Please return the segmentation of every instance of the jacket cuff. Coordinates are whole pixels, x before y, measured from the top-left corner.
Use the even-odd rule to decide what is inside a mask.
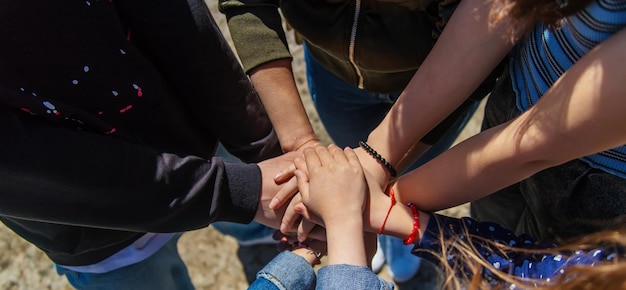
[[[260,271],[257,273],[257,279],[264,279],[276,285],[277,289],[315,289],[316,277],[315,272],[312,266],[303,258],[289,251],[283,251],[278,255]]]
[[[219,203],[221,208],[216,209],[218,214],[215,218],[216,221],[227,221],[246,224],[252,221],[256,213],[260,199],[260,195],[262,184],[262,178],[260,169],[257,164],[235,163],[225,163],[225,172],[227,185],[229,188],[230,195],[224,195],[224,200]]]
[[[442,261],[439,256],[433,253],[441,253],[442,249],[442,241],[449,240],[452,236],[463,232],[463,225],[460,219],[432,213],[427,228],[421,237],[419,242],[412,251],[412,253],[436,265],[440,265]]]
[[[227,18],[229,30],[235,47],[244,69],[246,73],[258,66],[267,62],[279,59],[292,58],[291,54],[289,50],[282,24],[282,20],[277,8],[272,6],[264,7],[254,6],[256,7],[240,7],[223,10]]]
[[[393,284],[390,282],[384,280],[377,275],[368,267],[344,264],[337,264],[333,265],[328,265],[323,267],[318,270],[318,289],[394,289]]]

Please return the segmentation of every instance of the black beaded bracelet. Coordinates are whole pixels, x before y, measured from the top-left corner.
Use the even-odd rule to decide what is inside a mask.
[[[359,141],[359,145],[378,161],[389,171],[390,175],[390,176],[395,178],[397,176],[397,172],[396,171],[390,163],[364,141]]]

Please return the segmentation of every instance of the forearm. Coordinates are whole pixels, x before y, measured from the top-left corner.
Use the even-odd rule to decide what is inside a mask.
[[[318,139],[311,125],[303,105],[296,85],[294,79],[290,59],[280,59],[262,65],[254,69],[249,73],[254,86],[273,124],[284,152],[288,152],[296,150],[302,145],[309,141]]]
[[[470,0],[461,2],[432,50],[383,121],[369,134],[368,143],[392,164],[396,165],[413,145],[467,99],[470,95],[498,64],[514,44],[504,36],[503,30],[507,28],[507,23],[503,21],[496,25],[490,25],[488,17],[489,3],[479,0]]]
[[[176,232],[201,228],[216,220],[249,222],[255,213],[258,196],[249,193],[259,191],[260,175],[258,167],[253,164],[233,164],[232,172],[219,159],[209,160],[195,156],[182,156],[167,153],[112,137],[76,130],[51,126],[35,117],[19,112],[14,114],[7,110],[1,110],[0,116],[2,127],[0,139],[5,140],[0,151],[0,182],[2,186],[0,211],[2,215],[18,218],[64,224],[142,232]],[[239,181],[245,177],[247,182]]]
[[[612,38],[602,43],[582,58],[559,79],[553,86],[535,105],[515,119],[477,135],[456,146],[398,181],[399,192],[402,200],[416,203],[423,210],[436,210],[456,205],[482,197],[523,179],[541,170],[578,158],[622,145],[626,143],[623,125],[626,119],[623,109],[626,105],[623,93],[626,89],[623,68],[626,58],[622,52],[626,42],[626,32],[622,31]]]

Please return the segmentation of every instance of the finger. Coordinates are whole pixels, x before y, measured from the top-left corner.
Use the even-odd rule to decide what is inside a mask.
[[[304,241],[310,236],[308,236],[311,231],[315,228],[316,224],[312,222],[305,218],[301,222],[298,227],[297,234],[298,240],[300,241]]]
[[[297,170],[300,170],[307,174],[308,174],[308,168],[304,159],[300,158],[296,158],[294,161],[294,165]],[[295,175],[295,172],[294,173]]]
[[[278,173],[278,174],[274,176],[274,180],[277,184],[281,184],[285,182],[290,179],[293,175],[294,171],[296,170],[296,166],[293,164],[291,165]]]
[[[347,146],[344,150],[344,153],[348,161],[351,165],[356,167],[358,168],[362,168],[361,164],[356,153],[352,148],[348,147]]]
[[[302,198],[306,200],[309,198],[309,193],[310,183],[309,176],[303,172],[303,171],[299,169],[295,171],[296,180],[297,182],[297,186]]]
[[[297,204],[301,203],[301,199],[299,194],[296,194],[290,201],[285,212],[281,221],[280,231],[285,234],[296,233],[298,224],[302,218],[300,214],[296,212],[295,208]]]
[[[306,163],[306,165],[309,171],[321,167],[321,162],[318,156],[317,152],[317,148],[321,147],[324,148],[324,146],[316,146],[313,148],[307,148],[304,150],[304,154]]]
[[[311,213],[304,204],[303,202],[296,204],[294,207],[294,211],[300,215],[305,219],[311,219],[313,215]]]
[[[329,149],[323,146],[317,146],[314,148],[318,156],[321,166],[329,165],[329,164],[333,163],[333,158],[329,151]]]
[[[298,183],[297,178],[292,178],[287,182],[283,184],[283,185],[269,203],[268,207],[273,210],[277,209],[284,205],[284,203],[292,198],[298,191]]]
[[[348,162],[348,161],[343,151],[337,146],[333,144],[328,145],[328,149],[331,155],[335,161],[337,161]]]

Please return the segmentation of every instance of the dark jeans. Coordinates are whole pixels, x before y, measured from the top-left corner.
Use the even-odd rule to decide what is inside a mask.
[[[557,240],[578,236],[608,228],[617,228],[623,226],[626,213],[626,180],[622,178],[592,167],[578,158],[564,164],[543,170],[524,180],[471,203],[471,216],[482,221],[495,221],[513,230],[518,234],[527,233],[539,239]],[[520,112],[516,105],[515,96],[508,70],[498,81],[486,104],[482,131],[515,118]]]

